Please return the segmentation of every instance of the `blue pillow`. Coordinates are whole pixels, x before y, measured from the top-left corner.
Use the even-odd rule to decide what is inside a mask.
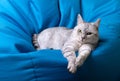
[[[71,0],[53,0],[55,1],[47,0],[0,0],[0,66],[1,64],[0,71],[0,80],[3,81],[36,81],[34,80],[43,81],[97,81],[118,81],[120,80],[119,75],[120,77],[120,63],[119,65],[120,57],[120,19],[120,0],[75,0],[77,1]],[[36,51],[32,44],[32,36],[34,33],[38,33],[45,29],[45,28],[57,26],[65,26],[68,28],[73,28],[76,24],[76,18],[78,13],[80,13],[85,21],[90,22],[94,22],[97,18],[101,18],[101,21],[99,29],[100,40],[98,46],[92,53],[86,61],[82,67],[80,67],[76,74],[70,74],[66,68],[67,68],[67,61],[62,55],[61,51],[59,50],[44,50]]]

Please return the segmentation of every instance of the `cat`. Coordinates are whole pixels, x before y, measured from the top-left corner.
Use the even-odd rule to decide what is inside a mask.
[[[97,44],[99,39],[98,28],[100,23],[100,19],[98,19],[94,22],[89,23],[84,21],[83,20],[80,14],[78,14],[77,19],[77,25],[73,28],[75,29],[69,29],[65,27],[58,27],[48,28],[44,30],[40,33],[38,34],[34,34],[33,37],[33,43],[37,50],[44,49],[60,49],[62,52],[64,57],[68,60],[68,64],[67,68],[71,73],[75,73],[77,69],[77,67],[80,67],[84,62],[91,52],[93,50],[94,50]],[[75,52],[78,51],[78,56],[76,56]]]

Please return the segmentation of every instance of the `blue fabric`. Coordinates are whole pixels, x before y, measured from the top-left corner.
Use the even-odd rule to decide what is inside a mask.
[[[119,65],[120,57],[120,5],[120,0],[75,0],[77,1],[71,0],[0,0],[0,81],[120,81],[120,63]],[[65,26],[69,28],[73,28],[75,26],[76,22],[76,18],[78,13],[80,13],[85,21],[91,22],[96,20],[97,18],[101,18],[100,28],[99,29],[100,39],[98,47],[95,49],[86,61],[84,65],[80,68],[79,69],[76,74],[70,74],[66,68],[67,66],[67,61],[62,55],[61,51],[59,50],[44,50],[36,51],[33,46],[32,43],[32,36],[34,33],[38,33],[44,29],[49,27],[60,26]]]

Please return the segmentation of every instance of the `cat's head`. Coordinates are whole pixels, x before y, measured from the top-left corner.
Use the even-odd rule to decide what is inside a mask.
[[[90,23],[86,22],[85,23],[80,15],[79,13],[78,15],[77,22],[77,26],[75,27],[73,31],[74,31],[74,32],[77,36],[79,39],[80,40],[84,43],[97,43],[99,38],[98,32],[98,28],[100,23],[100,19],[98,19],[94,22]]]

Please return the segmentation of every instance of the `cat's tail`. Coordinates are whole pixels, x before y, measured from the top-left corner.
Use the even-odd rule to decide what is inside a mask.
[[[35,49],[39,50],[40,48],[40,47],[37,40],[38,36],[38,34],[33,34],[33,39],[32,37],[33,45],[35,48]]]

